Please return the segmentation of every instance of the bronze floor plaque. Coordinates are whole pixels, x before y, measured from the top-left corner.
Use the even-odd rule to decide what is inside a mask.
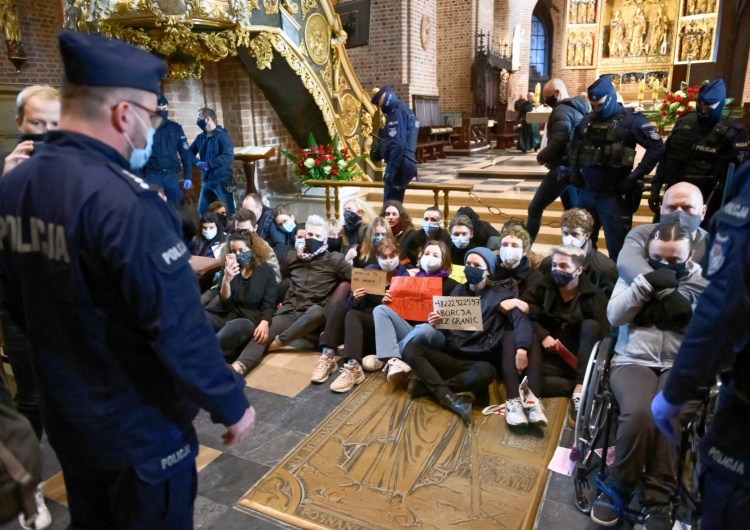
[[[418,527],[424,529],[485,529],[490,528],[531,529],[546,480],[547,465],[554,451],[565,414],[565,399],[543,400],[549,421],[548,428],[528,427],[511,433],[501,415],[483,416],[475,410],[471,430],[457,416],[426,398],[411,400],[402,389],[394,389],[379,372],[359,386],[345,402],[324,421],[318,429],[240,500],[240,505],[302,528],[317,529],[388,529]]]

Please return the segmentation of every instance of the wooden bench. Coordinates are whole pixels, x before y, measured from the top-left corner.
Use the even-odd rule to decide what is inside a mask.
[[[419,122],[419,128],[415,156],[418,163],[446,158],[443,148],[451,144],[450,136],[453,131],[452,127],[440,124],[439,96],[433,96],[413,95],[413,107],[416,118]]]
[[[475,149],[484,147],[489,145],[488,118],[463,118],[461,127],[459,131],[460,137],[454,144],[455,149]]]

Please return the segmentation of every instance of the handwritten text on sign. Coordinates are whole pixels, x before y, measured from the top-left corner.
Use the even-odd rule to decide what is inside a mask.
[[[483,331],[481,304],[479,297],[465,297],[435,296],[433,299],[434,311],[440,314],[442,319],[441,323],[436,327],[439,329],[447,329],[473,331]]]
[[[360,288],[364,288],[368,294],[379,295],[384,295],[386,288],[386,278],[387,272],[382,270],[353,268],[352,273],[351,290],[354,291]]]
[[[389,305],[398,315],[407,320],[426,322],[429,314],[433,309],[433,297],[442,294],[442,278],[436,277],[394,277],[391,281],[389,292],[392,301]]]

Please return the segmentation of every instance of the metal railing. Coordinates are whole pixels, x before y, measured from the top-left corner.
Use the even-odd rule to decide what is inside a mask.
[[[310,179],[303,182],[306,186],[321,188],[325,188],[326,210],[328,218],[335,218],[340,209],[339,188],[347,187],[376,188],[382,189],[384,186],[383,182],[363,181],[319,180]],[[439,208],[439,193],[443,192],[444,210],[443,219],[446,229],[450,220],[449,199],[450,191],[470,193],[473,189],[473,185],[411,182],[406,190],[423,190],[432,191],[434,195],[434,205]],[[331,187],[334,191],[333,204],[333,212],[331,201]]]

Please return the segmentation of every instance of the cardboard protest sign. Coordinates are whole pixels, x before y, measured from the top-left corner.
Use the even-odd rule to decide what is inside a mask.
[[[384,295],[386,290],[387,277],[387,272],[382,270],[374,269],[367,269],[353,268],[351,279],[351,290],[354,291],[360,288],[364,288],[368,294],[377,295]]]
[[[436,277],[432,278],[422,277],[398,277],[392,277],[389,292],[392,301],[388,306],[406,320],[426,322],[429,314],[433,309],[433,297],[442,295],[442,278]]]
[[[442,322],[436,326],[439,329],[446,329],[470,331],[483,331],[483,326],[481,306],[481,302],[479,297],[467,297],[435,296],[433,299],[434,311],[439,313],[442,318]]]

